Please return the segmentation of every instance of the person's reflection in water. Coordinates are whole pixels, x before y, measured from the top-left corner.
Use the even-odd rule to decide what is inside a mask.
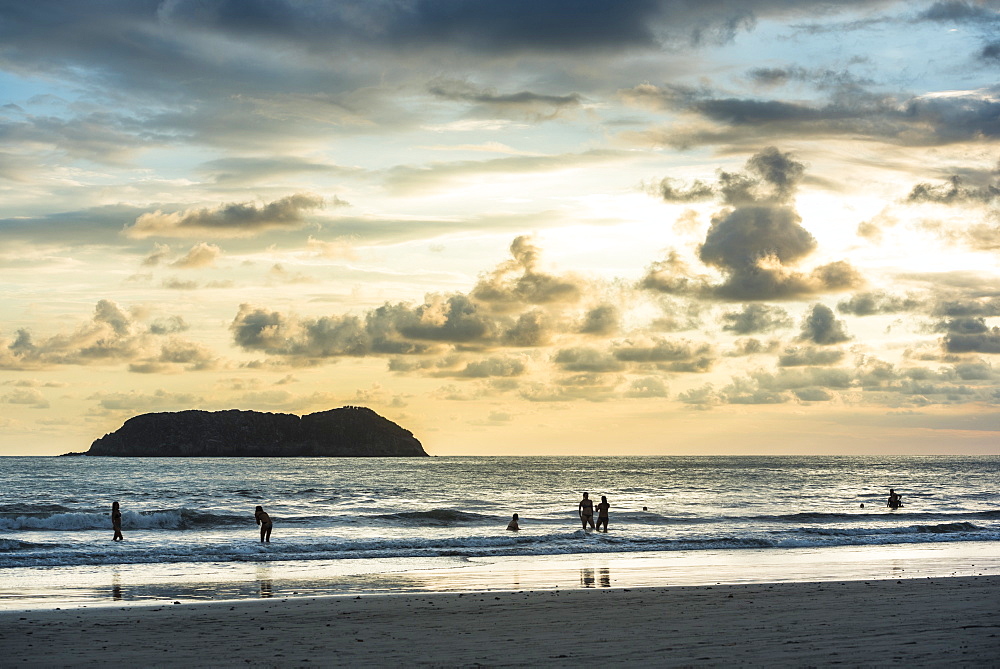
[[[611,587],[610,576],[610,569],[607,567],[601,567],[599,573],[600,587],[609,588]]]
[[[593,568],[581,568],[580,575],[580,582],[583,587],[587,588],[591,588],[595,587],[595,574]]]
[[[271,598],[273,595],[272,579],[270,567],[258,567],[256,573],[259,589],[259,596],[262,598]]]
[[[121,578],[120,574],[117,570],[112,573],[111,591],[113,600],[116,601],[121,601],[123,598],[123,593],[121,585]]]

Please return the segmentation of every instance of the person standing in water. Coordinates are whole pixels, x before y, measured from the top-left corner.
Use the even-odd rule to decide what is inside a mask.
[[[509,531],[519,531],[519,517],[517,513],[514,513],[511,520],[508,525],[506,529]]]
[[[583,492],[583,498],[578,505],[578,510],[584,531],[586,531],[589,523],[590,528],[596,529],[593,518],[593,502],[589,498],[589,492]]]
[[[894,510],[902,506],[901,500],[901,496],[892,489],[890,489],[889,495],[886,506]]]
[[[260,543],[270,542],[270,537],[273,525],[269,515],[263,510],[262,506],[258,505],[255,510],[255,518],[256,524],[260,526]]]
[[[608,511],[610,507],[606,496],[601,496],[601,502],[596,506],[598,513],[596,528],[599,532],[603,523],[604,531],[606,534],[607,530],[609,517],[608,516]]]
[[[122,514],[120,510],[120,505],[118,501],[114,501],[112,504],[111,514],[112,523],[114,532],[113,541],[123,541],[123,536],[121,528],[122,518]]]

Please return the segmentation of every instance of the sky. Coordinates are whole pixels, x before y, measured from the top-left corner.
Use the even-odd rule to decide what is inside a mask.
[[[47,455],[81,450],[134,415],[161,411],[238,409],[303,414],[350,405],[366,406],[412,431],[431,455],[822,454],[1000,454],[1000,2],[702,0],[696,3],[661,0],[343,0],[0,0],[0,455]]]

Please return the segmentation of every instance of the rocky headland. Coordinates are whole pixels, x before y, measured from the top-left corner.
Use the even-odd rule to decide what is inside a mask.
[[[88,451],[72,455],[138,457],[392,457],[427,456],[420,442],[407,430],[367,408],[349,406],[302,416],[288,414],[235,410],[209,412],[196,410],[142,414],[127,420],[121,428],[94,441]]]

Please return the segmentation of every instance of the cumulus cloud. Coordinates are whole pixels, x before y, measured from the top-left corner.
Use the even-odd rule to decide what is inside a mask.
[[[812,346],[804,347],[790,347],[785,349],[778,358],[778,365],[781,367],[826,366],[837,364],[846,356],[843,351],[836,349],[825,349]]]
[[[190,249],[187,254],[172,263],[169,266],[184,269],[191,269],[211,267],[222,254],[222,249],[215,245],[202,242],[198,244]]]
[[[873,291],[871,292],[858,293],[845,300],[838,302],[837,309],[841,313],[859,316],[867,316],[879,314],[888,314],[913,311],[923,306],[923,301],[911,296],[903,297],[893,295],[884,291]]]
[[[0,401],[5,403],[28,406],[39,409],[46,409],[50,407],[50,403],[43,393],[36,388],[22,388],[0,395]]]
[[[847,334],[844,322],[836,319],[832,310],[824,304],[815,304],[810,312],[803,321],[800,339],[810,341],[816,344],[826,346],[848,341],[851,337]]]
[[[984,318],[970,317],[952,318],[943,325],[948,331],[943,340],[945,350],[949,353],[978,353],[995,354],[1000,353],[1000,328],[995,327],[991,328],[987,325]]]
[[[19,330],[13,340],[0,340],[0,369],[24,370],[45,368],[61,365],[106,365],[127,364],[130,371],[192,371],[213,368],[219,364],[218,358],[203,346],[177,338],[172,335],[184,327],[183,318],[167,317],[147,328],[118,304],[110,300],[100,300],[95,306],[92,318],[69,332],[36,339],[28,329]],[[161,335],[171,335],[162,340]]]
[[[666,398],[669,394],[667,386],[659,377],[648,376],[632,380],[624,393],[625,398],[641,399],[639,398]]]
[[[143,260],[142,265],[145,266],[156,266],[163,262],[170,252],[170,247],[167,245],[158,243],[154,245],[154,250]]]
[[[625,365],[617,357],[592,347],[578,347],[559,350],[553,357],[553,362],[562,369],[572,372],[603,373],[624,371]]]
[[[607,304],[602,304],[587,311],[578,331],[582,334],[601,336],[605,336],[613,334],[620,328],[620,312],[618,308],[613,305]]]
[[[167,213],[158,211],[141,215],[124,232],[128,237],[141,238],[156,236],[163,237],[187,237],[201,235],[221,237],[247,237],[271,230],[298,229],[305,224],[304,213],[322,207],[323,199],[315,195],[300,193],[260,205],[250,202],[228,204],[213,208],[191,209],[179,212]]]
[[[698,253],[701,262],[720,271],[726,276],[722,284],[711,286],[692,275],[676,255],[650,267],[640,285],[657,291],[675,293],[710,292],[720,299],[746,301],[795,299],[821,293],[846,290],[863,283],[860,275],[847,261],[839,261],[815,268],[807,274],[791,269],[817,248],[816,239],[801,224],[801,217],[789,203],[805,172],[805,165],[773,147],[769,147],[748,158],[744,172],[720,172],[715,191],[727,207],[716,214]]]
[[[619,361],[654,366],[667,371],[697,373],[708,371],[714,363],[715,355],[711,346],[704,343],[696,343],[684,340],[670,340],[658,337],[649,337],[641,339],[631,339],[615,343],[612,350],[613,357]]]
[[[722,315],[723,324],[723,330],[741,334],[764,333],[791,326],[792,320],[785,310],[780,308],[763,304],[749,304],[744,306],[743,311],[733,312],[727,312]]]
[[[510,246],[512,259],[501,264],[494,270],[481,278],[470,294],[473,299],[489,304],[496,311],[506,311],[518,308],[526,304],[537,305],[565,302],[575,302],[579,300],[585,287],[585,282],[573,276],[557,276],[539,270],[539,250],[527,236],[518,236]]]

